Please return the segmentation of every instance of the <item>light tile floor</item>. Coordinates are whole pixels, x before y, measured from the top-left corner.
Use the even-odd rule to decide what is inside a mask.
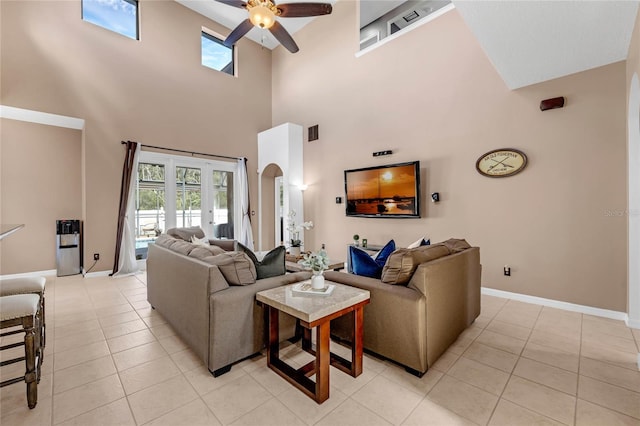
[[[146,303],[145,274],[123,278],[48,278],[46,290],[48,338],[37,408],[27,409],[24,384],[16,384],[0,389],[0,424],[5,425],[333,425],[510,425],[640,425],[640,375],[636,363],[640,340],[640,330],[630,330],[622,322],[483,295],[481,315],[420,380],[393,363],[365,354],[364,373],[357,379],[331,368],[331,398],[319,406],[267,368],[264,354],[242,362],[225,375],[214,379],[200,360],[181,341],[162,317]],[[290,344],[282,350],[290,363],[303,365],[310,355]],[[0,368],[2,380],[23,373],[23,365]],[[333,345],[335,351],[345,351],[344,347]]]

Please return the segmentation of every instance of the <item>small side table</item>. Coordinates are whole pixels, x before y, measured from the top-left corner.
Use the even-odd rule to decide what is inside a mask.
[[[285,267],[287,272],[298,272],[306,270],[311,270],[309,269],[305,269],[301,264],[292,261],[286,260],[285,263]],[[329,260],[330,264],[329,264],[327,269],[338,271],[344,269],[344,262],[336,262]]]
[[[257,300],[267,306],[268,312],[269,340],[268,344],[267,363],[271,369],[320,404],[329,398],[329,364],[356,378],[362,373],[363,353],[363,328],[364,306],[370,302],[369,291],[332,282],[325,282],[335,286],[332,294],[328,296],[300,296],[292,294],[291,285],[279,287],[256,293]],[[279,310],[298,318],[303,330],[302,348],[315,356],[315,360],[298,369],[293,368],[279,358]],[[350,312],[354,312],[352,348],[352,357],[350,361],[330,352],[330,321]],[[316,351],[311,348],[311,330],[316,327]],[[315,382],[308,378],[315,374]]]

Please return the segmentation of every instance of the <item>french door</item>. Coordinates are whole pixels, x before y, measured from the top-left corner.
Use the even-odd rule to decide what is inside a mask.
[[[201,227],[209,238],[227,238],[232,239],[238,234],[241,221],[239,201],[241,197],[234,192],[239,188],[235,163],[192,158],[142,151],[139,157],[138,174],[135,203],[131,203],[134,210],[129,216],[134,222],[133,226],[135,230],[137,254],[146,253],[146,243],[154,239],[169,228],[197,226]]]

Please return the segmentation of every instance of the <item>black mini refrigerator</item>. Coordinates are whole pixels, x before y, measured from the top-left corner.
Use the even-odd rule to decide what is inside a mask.
[[[56,220],[56,252],[57,274],[58,277],[78,274],[82,273],[82,224],[80,220]]]

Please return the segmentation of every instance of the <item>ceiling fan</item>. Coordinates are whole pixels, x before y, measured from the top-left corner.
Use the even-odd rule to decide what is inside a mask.
[[[249,13],[249,17],[237,26],[222,43],[228,47],[232,46],[255,26],[261,28],[268,29],[279,42],[288,50],[292,53],[296,53],[299,49],[297,45],[291,36],[287,31],[276,19],[276,17],[308,17],[326,15],[332,13],[332,5],[327,3],[291,3],[276,5],[275,0],[249,0],[246,2],[242,0],[215,0],[221,3],[234,7],[246,9]]]

